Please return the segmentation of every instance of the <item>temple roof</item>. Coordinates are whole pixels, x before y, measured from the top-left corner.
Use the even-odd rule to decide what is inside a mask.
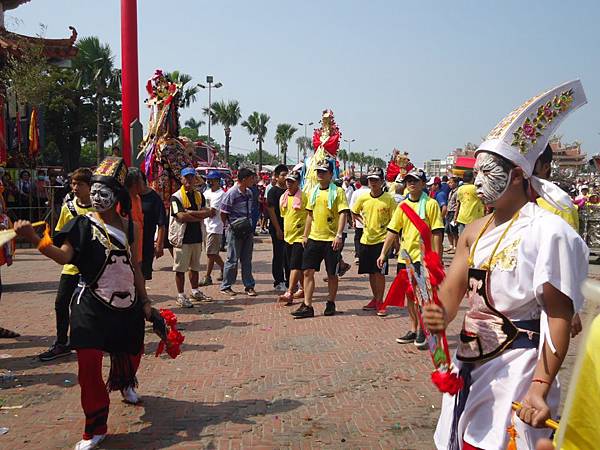
[[[74,27],[68,27],[71,31],[71,37],[64,39],[49,39],[37,37],[33,37],[11,32],[3,28],[0,28],[0,53],[18,53],[23,46],[34,44],[42,44],[44,54],[49,60],[58,59],[71,59],[75,57],[78,51],[74,44],[77,38],[77,32]]]

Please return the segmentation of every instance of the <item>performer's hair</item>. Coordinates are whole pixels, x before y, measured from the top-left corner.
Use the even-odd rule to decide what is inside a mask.
[[[71,180],[74,181],[86,183],[86,184],[91,185],[92,172],[90,169],[86,168],[77,168],[71,175]]]
[[[119,188],[115,190],[115,194],[119,208],[121,216],[128,219],[128,228],[127,233],[128,241],[131,245],[134,241],[134,233],[133,220],[131,212],[132,206],[130,194],[126,188]]]
[[[285,171],[286,172],[288,171],[288,167],[287,166],[283,164],[278,164],[274,169],[274,174],[275,176],[279,176],[281,173]]]
[[[541,155],[539,156],[537,161],[538,161],[543,164],[551,163],[553,159],[553,153],[552,149],[548,143]]]
[[[125,181],[125,186],[128,190],[130,188],[141,180],[145,181],[144,176],[142,172],[139,168],[135,167],[129,167],[127,175]]]
[[[246,178],[254,176],[255,174],[253,171],[247,168],[243,168],[239,170],[238,175],[237,177],[239,181],[246,179]]]

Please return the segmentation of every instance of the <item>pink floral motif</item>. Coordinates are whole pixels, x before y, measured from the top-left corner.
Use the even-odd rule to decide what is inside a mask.
[[[567,111],[572,104],[573,100],[573,90],[562,92],[546,104],[540,106],[537,110],[534,118],[527,117],[523,123],[513,134],[514,137],[511,145],[518,147],[521,153],[526,154],[529,150],[530,146],[536,143],[538,137],[542,136],[542,131],[561,113]]]

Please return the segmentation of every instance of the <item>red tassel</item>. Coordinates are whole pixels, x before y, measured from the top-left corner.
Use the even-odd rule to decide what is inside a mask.
[[[177,328],[177,316],[170,310],[161,309],[160,313],[166,323],[168,332],[166,341],[161,340],[156,350],[155,357],[158,357],[166,349],[167,354],[174,359],[181,353],[180,345],[184,342],[185,338]]]
[[[449,371],[441,372],[437,370],[431,373],[431,379],[432,381],[442,393],[447,393],[451,395],[455,395],[463,388],[464,384],[464,380],[459,376],[455,373]]]

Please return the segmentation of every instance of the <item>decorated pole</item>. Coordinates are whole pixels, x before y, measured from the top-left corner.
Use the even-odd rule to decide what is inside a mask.
[[[127,165],[131,165],[132,157],[132,153],[137,149],[132,149],[130,127],[134,121],[139,120],[138,61],[137,26],[137,0],[121,0],[121,31],[122,75],[122,120],[121,143],[122,155]]]

